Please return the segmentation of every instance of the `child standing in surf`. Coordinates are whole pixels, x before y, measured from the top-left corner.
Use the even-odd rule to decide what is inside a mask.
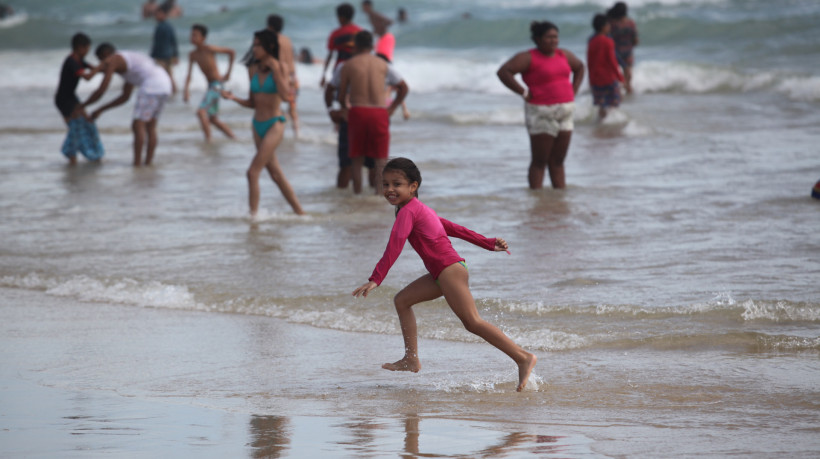
[[[417,191],[422,181],[420,171],[410,159],[396,158],[387,163],[383,171],[384,197],[397,208],[396,217],[384,255],[376,266],[368,282],[354,290],[353,296],[365,296],[381,283],[400,254],[407,239],[420,256],[429,272],[408,285],[395,296],[394,301],[399,318],[405,346],[405,356],[395,363],[385,363],[382,367],[389,370],[418,372],[421,368],[418,352],[416,320],[412,308],[416,304],[435,299],[443,295],[448,304],[467,330],[479,336],[506,354],[516,362],[519,370],[519,381],[516,391],[524,389],[538,358],[517,345],[499,329],[480,317],[468,285],[468,271],[464,261],[453,248],[447,236],[454,236],[491,251],[507,251],[508,244],[501,238],[487,238],[466,228],[439,217],[433,210],[419,201]]]

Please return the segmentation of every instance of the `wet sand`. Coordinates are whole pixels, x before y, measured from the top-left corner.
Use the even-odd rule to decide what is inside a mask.
[[[410,402],[417,394],[383,396],[393,390],[389,381],[404,376],[380,370],[366,348],[377,350],[394,345],[396,337],[331,331],[290,324],[272,318],[131,307],[53,298],[42,292],[0,288],[2,325],[0,379],[3,394],[0,406],[0,457],[91,457],[104,456],[139,457],[317,457],[421,455],[456,456],[535,452],[590,456],[589,439],[562,429],[467,418],[451,407]],[[373,365],[367,381],[355,381],[344,370],[345,365]],[[449,343],[437,343],[435,347],[446,352]]]
[[[534,388],[516,394],[513,367],[489,345],[421,339],[425,367],[418,375],[388,372],[378,368],[382,361],[400,351],[399,336],[340,332],[287,323],[274,318],[233,314],[183,311],[84,302],[50,296],[46,292],[0,288],[2,328],[0,343],[0,457],[238,457],[465,456],[548,457],[721,456],[734,453],[762,457],[786,453],[791,457],[810,457],[820,450],[817,406],[804,402],[816,388],[816,369],[807,367],[804,374],[778,374],[776,361],[763,358],[753,374],[730,366],[719,374],[707,374],[721,357],[712,354],[650,353],[540,353]],[[657,366],[659,359],[669,360],[669,372],[660,372],[653,385],[629,380],[629,375],[647,364]],[[498,374],[499,384],[471,383],[469,374]],[[756,392],[778,393],[778,406],[768,406]],[[790,426],[766,422],[793,413]],[[742,392],[734,379],[746,381]],[[745,406],[742,413],[730,407]]]

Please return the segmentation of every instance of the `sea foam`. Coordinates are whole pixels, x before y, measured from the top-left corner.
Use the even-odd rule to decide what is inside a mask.
[[[74,298],[84,301],[133,305],[145,307],[196,310],[207,310],[208,308],[195,300],[193,295],[187,287],[154,281],[142,282],[132,279],[97,279],[83,275],[75,276],[65,279],[44,277],[36,273],[30,273],[24,276],[6,276],[0,279],[1,286],[38,290],[43,290],[49,295]]]

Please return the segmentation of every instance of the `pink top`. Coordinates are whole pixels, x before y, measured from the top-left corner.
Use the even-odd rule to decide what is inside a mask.
[[[375,51],[378,54],[383,54],[388,60],[392,62],[395,45],[395,38],[393,34],[387,31],[378,41]]]
[[[529,51],[531,59],[528,69],[522,73],[522,79],[527,84],[531,97],[529,103],[537,105],[549,105],[565,103],[574,101],[574,93],[570,78],[572,71],[564,52],[560,49],[556,49],[555,53],[551,56],[547,56],[540,52],[536,47]]]
[[[425,266],[435,280],[445,268],[460,261],[464,261],[453,248],[448,236],[453,236],[489,250],[494,250],[496,239],[485,237],[466,228],[439,217],[432,209],[420,202],[417,198],[413,198],[405,205],[399,211],[393,226],[387,246],[383,256],[376,266],[369,280],[381,285],[389,270],[399,256],[407,240],[423,260]]]

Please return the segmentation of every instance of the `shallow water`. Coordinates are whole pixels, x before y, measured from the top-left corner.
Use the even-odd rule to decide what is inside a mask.
[[[378,369],[378,363],[401,338],[380,334],[340,332],[241,314],[221,314],[91,303],[69,299],[58,301],[43,292],[2,288],[2,353],[3,407],[2,452],[13,457],[91,457],[114,454],[148,458],[171,451],[180,457],[301,457],[321,451],[323,456],[376,455],[601,457],[690,456],[722,457],[726,455],[812,457],[818,450],[817,359],[788,352],[740,358],[737,354],[707,349],[683,350],[566,351],[543,354],[531,385],[524,393],[514,393],[513,370],[499,353],[485,345],[422,339],[420,344],[425,366],[419,374],[397,374]]]

